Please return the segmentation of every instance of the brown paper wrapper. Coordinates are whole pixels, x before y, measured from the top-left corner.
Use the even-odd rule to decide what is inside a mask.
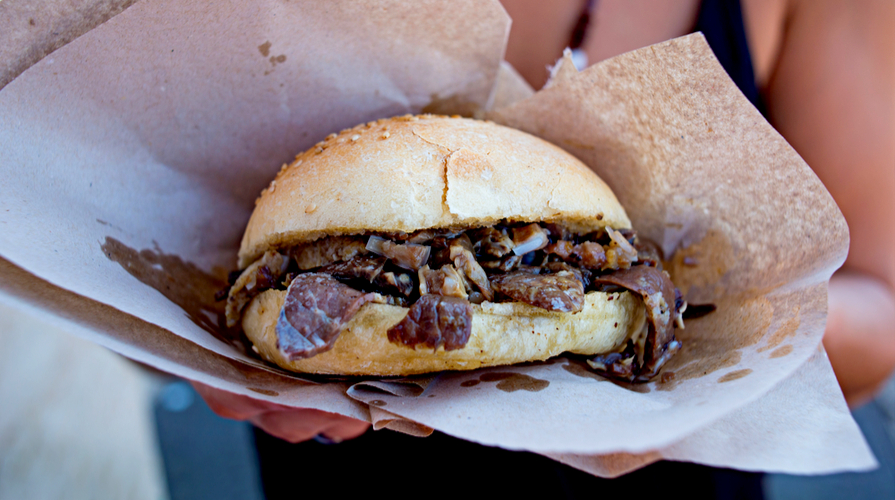
[[[499,4],[476,2],[260,2],[250,5],[144,0],[42,60],[0,91],[0,142],[6,181],[0,185],[0,290],[5,301],[51,313],[74,332],[151,366],[229,391],[292,406],[318,408],[374,422],[375,426],[424,435],[435,429],[482,443],[543,453],[599,475],[614,476],[662,457],[757,470],[816,472],[865,469],[875,464],[846,408],[824,356],[816,354],[825,325],[827,280],[844,259],[848,243],[846,224],[828,193],[803,161],[736,90],[699,34],[622,55],[579,73],[562,61],[547,88],[535,94],[501,60],[509,22]],[[238,242],[256,196],[284,162],[332,132],[375,118],[424,111],[482,115],[550,140],[581,158],[613,187],[641,235],[657,241],[671,258],[670,271],[691,304],[713,303],[718,309],[678,332],[684,346],[657,381],[622,387],[595,375],[573,359],[396,381],[307,380],[262,363],[236,339],[220,334],[213,295],[234,263]],[[801,430],[834,437],[808,447],[834,459],[810,458]]]

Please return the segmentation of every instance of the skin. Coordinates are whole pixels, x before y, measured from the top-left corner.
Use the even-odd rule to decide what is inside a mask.
[[[884,0],[741,0],[757,83],[768,106],[770,121],[815,171],[839,205],[850,227],[851,245],[845,265],[832,277],[829,288],[829,315],[823,343],[847,401],[854,407],[870,399],[895,369],[895,199],[895,28],[895,2]],[[591,63],[691,32],[698,10],[699,0],[598,0],[582,47]],[[534,88],[541,88],[549,76],[546,68],[560,57],[587,2],[582,0],[501,0],[514,22],[505,57]],[[360,436],[370,426],[365,422],[316,410],[290,408],[194,384],[215,412],[224,417],[250,421],[271,434],[296,443],[321,434],[336,441]]]
[[[355,438],[363,434],[370,427],[369,423],[340,415],[312,409],[292,408],[231,393],[216,389],[194,381],[193,386],[215,413],[222,417],[237,420],[247,420],[272,435],[293,443],[305,441],[320,435],[336,442]]]

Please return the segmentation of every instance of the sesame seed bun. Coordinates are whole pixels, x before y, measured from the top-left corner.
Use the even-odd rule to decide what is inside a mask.
[[[609,187],[578,159],[550,143],[520,131],[489,122],[432,115],[422,115],[379,120],[334,134],[294,159],[262,193],[249,222],[239,252],[239,267],[243,269],[269,249],[286,247],[327,236],[373,232],[412,232],[423,228],[470,227],[489,225],[502,220],[559,222],[583,234],[608,225],[617,229],[630,227],[630,221]]]

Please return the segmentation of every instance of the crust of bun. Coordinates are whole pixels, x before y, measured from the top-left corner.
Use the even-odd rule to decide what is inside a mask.
[[[258,200],[246,230],[239,253],[239,267],[243,269],[265,251],[314,240],[324,236],[382,231],[389,232],[448,227],[473,227],[493,224],[499,220],[560,222],[579,232],[589,232],[608,225],[617,228],[630,228],[629,219],[609,187],[578,159],[552,144],[518,130],[479,120],[423,115],[379,120],[334,134],[298,156],[292,164],[284,167]]]
[[[263,358],[289,371],[324,374],[383,376],[401,376],[446,370],[470,370],[484,367],[542,360],[567,352],[589,355],[610,352],[645,327],[645,314],[642,302],[630,293],[613,293],[591,292],[586,295],[584,309],[577,313],[553,312],[520,303],[487,303],[474,305],[472,334],[467,345],[461,349],[448,351],[419,347],[415,349],[388,342],[387,331],[407,314],[408,308],[367,302],[350,322],[345,325],[332,349],[307,359],[289,361],[278,350],[275,326],[287,292],[278,290],[268,290],[255,297],[245,311],[242,324],[245,332]]]

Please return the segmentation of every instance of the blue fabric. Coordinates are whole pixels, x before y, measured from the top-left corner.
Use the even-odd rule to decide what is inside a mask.
[[[757,86],[742,13],[741,5],[739,0],[703,0],[693,32],[701,31],[721,64],[745,96],[767,117],[766,107]]]

